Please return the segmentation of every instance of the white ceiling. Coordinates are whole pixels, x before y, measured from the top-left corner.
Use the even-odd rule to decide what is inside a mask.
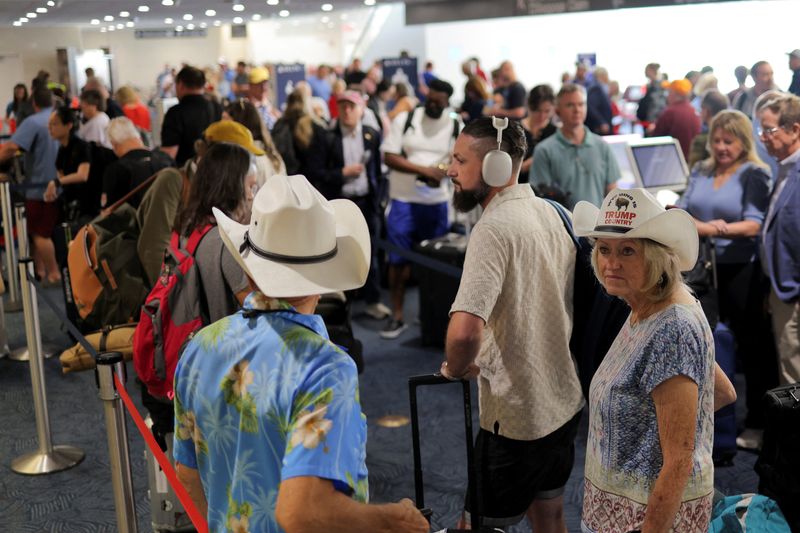
[[[268,5],[267,0],[173,0],[174,6],[164,6],[160,0],[0,0],[0,26],[11,26],[22,17],[29,18],[28,22],[21,22],[23,27],[77,26],[90,28],[92,19],[98,19],[97,27],[120,24],[136,28],[159,28],[187,23],[212,25],[216,21],[223,23],[232,23],[235,17],[240,17],[245,21],[253,20],[254,15],[263,19],[278,18],[281,10],[288,10],[291,15],[327,14],[322,9],[323,4],[330,4],[332,8],[331,15],[341,10],[365,7],[365,0],[277,0],[277,5]],[[244,10],[236,11],[232,8],[236,4],[244,6]],[[147,6],[149,10],[139,12],[139,6]],[[215,10],[215,15],[206,15],[206,10]],[[375,0],[374,4],[387,3],[387,0]],[[30,12],[38,14],[35,18],[27,17]],[[183,15],[192,15],[192,20],[185,20]],[[173,24],[164,23],[167,18],[172,18]],[[46,9],[47,13],[37,13],[37,9]],[[108,16],[113,17],[113,21],[103,20]],[[128,16],[121,16],[120,12],[127,12]],[[411,0],[418,2],[425,0]]]

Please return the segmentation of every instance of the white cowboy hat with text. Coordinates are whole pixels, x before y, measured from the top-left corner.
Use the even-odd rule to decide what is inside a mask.
[[[243,225],[231,219],[217,209],[213,210],[223,241],[236,260],[265,295],[280,298],[306,296],[354,289],[362,286],[366,280],[370,264],[370,237],[366,221],[358,207],[349,200],[326,200],[302,175],[288,176],[275,175],[268,180],[254,197],[250,225]]]
[[[670,248],[679,258],[681,271],[691,270],[697,262],[699,245],[699,238],[695,224],[691,216],[683,209],[673,209],[665,210],[657,200],[646,189],[614,189],[604,199],[600,209],[587,201],[578,202],[573,211],[573,222],[575,234],[580,237],[611,239],[650,239]]]

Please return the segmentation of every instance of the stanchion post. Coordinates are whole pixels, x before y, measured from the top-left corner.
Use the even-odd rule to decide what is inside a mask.
[[[2,215],[3,231],[5,243],[6,259],[6,265],[8,280],[9,301],[6,310],[10,312],[21,310],[20,290],[19,277],[17,269],[17,255],[14,245],[13,222],[11,195],[9,179],[7,175],[0,175],[0,211]]]
[[[31,258],[21,258],[19,265],[26,336],[30,357],[30,368],[37,434],[39,447],[37,451],[28,453],[13,460],[11,466],[12,470],[20,474],[35,475],[50,473],[67,469],[75,466],[83,460],[84,454],[82,450],[71,446],[56,446],[52,445],[44,379],[38,307],[35,288],[28,281],[33,275],[33,263]]]
[[[137,525],[127,430],[123,406],[114,384],[114,374],[124,384],[126,380],[125,365],[123,355],[119,352],[108,352],[99,354],[96,360],[96,374],[99,391],[99,397],[104,403],[104,413],[106,425],[115,507],[119,533],[136,533]]]
[[[25,204],[20,202],[14,204],[14,219],[17,230],[18,252],[20,258],[26,257],[30,257],[30,244],[28,237]],[[10,351],[9,356],[11,360],[24,362],[30,360],[30,352],[27,347],[23,346]],[[39,344],[39,352],[44,357],[48,359],[53,356],[56,350],[51,345],[45,346]]]
[[[19,202],[14,204],[14,223],[17,229],[18,255],[21,258],[26,257],[30,257],[30,244],[28,237],[26,218],[25,203]]]

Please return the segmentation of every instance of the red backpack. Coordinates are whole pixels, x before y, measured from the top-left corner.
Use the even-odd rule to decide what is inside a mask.
[[[209,224],[193,231],[183,247],[179,233],[173,232],[170,246],[166,252],[159,277],[141,309],[140,318],[133,338],[133,357],[136,373],[147,388],[149,394],[157,398],[173,398],[173,381],[176,365],[184,346],[194,333],[205,325],[203,318],[207,306],[203,305],[205,297],[199,271],[195,263],[195,253],[202,239],[213,226]]]

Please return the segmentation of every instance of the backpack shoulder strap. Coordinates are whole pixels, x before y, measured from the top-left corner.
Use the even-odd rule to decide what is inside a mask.
[[[408,112],[406,121],[402,132],[403,136],[407,131],[413,127],[413,121],[416,110],[419,109],[419,106],[414,108]]]
[[[460,127],[459,122],[457,118],[453,118],[454,129],[453,130],[453,139],[457,139],[458,136],[460,132]]]
[[[214,227],[212,224],[207,224],[201,228],[195,229],[190,236],[187,242],[186,246],[186,250],[190,255],[194,256],[196,250],[204,236]]]
[[[574,232],[571,218],[568,215],[565,208],[560,204],[550,199],[543,199],[547,202],[556,210],[561,219],[563,224],[570,236],[576,248],[579,249],[581,248],[580,243],[577,237]]]

